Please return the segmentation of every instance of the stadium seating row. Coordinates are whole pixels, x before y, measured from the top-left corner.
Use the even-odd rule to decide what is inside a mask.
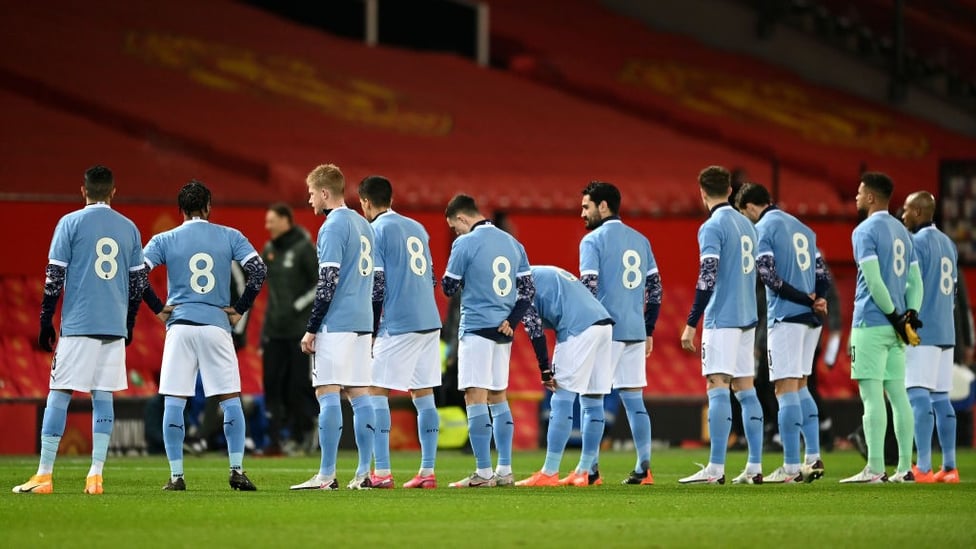
[[[761,147],[729,147],[724,123],[702,122],[715,130],[687,132],[678,116],[635,117],[617,105],[610,107],[495,71],[486,71],[454,57],[366,47],[292,24],[239,4],[172,2],[158,8],[150,21],[124,1],[107,1],[95,15],[62,0],[25,6],[0,22],[0,99],[16,107],[2,111],[4,125],[21,129],[1,136],[7,177],[4,190],[11,196],[72,196],[79,171],[97,157],[117,170],[126,200],[171,201],[171,187],[191,174],[210,183],[219,203],[266,203],[275,198],[302,201],[304,177],[311,167],[325,160],[337,160],[352,181],[381,170],[405,189],[404,200],[410,206],[439,209],[455,191],[481,192],[486,206],[538,211],[574,211],[580,184],[597,177],[621,186],[630,212],[645,215],[694,214],[701,208],[688,188],[705,162],[741,167],[758,179],[768,180],[771,150]],[[783,168],[782,200],[798,211],[833,215],[850,209],[825,179]],[[640,104],[647,93],[610,74],[610,82],[624,99]],[[574,81],[605,79],[589,60]],[[769,140],[768,129],[758,128],[749,133]],[[499,24],[504,32],[507,10],[498,9]],[[43,162],[51,152],[58,154],[60,162]],[[847,173],[853,178],[858,164],[847,164]],[[619,54],[610,65],[622,70]],[[817,162],[833,162],[830,154]]]
[[[596,0],[540,0],[528,3],[517,0],[490,0],[494,58],[514,73],[597,104],[624,111],[651,124],[660,124],[711,142],[779,160],[781,191],[777,198],[798,212],[851,215],[850,206],[844,199],[854,196],[857,176],[864,167],[888,172],[897,181],[907,181],[935,192],[940,157],[967,156],[975,144],[972,139],[905,116],[885,106],[811,84],[788,71],[743,55],[715,50],[689,38],[655,31],[642,23],[613,13]],[[770,184],[769,170],[741,164],[753,179]],[[666,148],[665,163],[679,165],[681,154]]]

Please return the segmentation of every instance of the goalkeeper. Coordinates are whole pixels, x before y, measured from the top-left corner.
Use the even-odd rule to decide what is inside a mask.
[[[911,236],[902,224],[887,211],[893,188],[892,180],[882,173],[869,173],[862,174],[856,200],[859,215],[866,218],[855,229],[852,236],[854,256],[858,265],[857,282],[850,346],[852,378],[857,381],[864,409],[863,428],[868,450],[868,463],[863,471],[840,482],[847,483],[914,482],[911,466],[914,419],[905,388],[905,344],[916,345],[920,342],[915,330],[923,325],[916,314],[922,300],[922,282]],[[896,471],[890,478],[885,474],[883,450],[887,419],[884,398],[886,392],[891,405],[898,448],[898,463]]]

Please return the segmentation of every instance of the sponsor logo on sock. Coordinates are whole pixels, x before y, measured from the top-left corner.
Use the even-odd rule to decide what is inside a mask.
[[[182,425],[172,424],[168,424],[168,427],[174,428],[178,429],[182,431],[184,430],[184,426]]]

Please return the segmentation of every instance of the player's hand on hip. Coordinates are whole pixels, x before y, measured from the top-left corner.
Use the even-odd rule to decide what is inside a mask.
[[[57,333],[53,325],[54,324],[41,322],[41,324],[37,342],[39,347],[46,352],[51,352],[54,350],[54,346],[57,335]]]
[[[558,389],[557,383],[553,376],[554,376],[553,370],[548,366],[541,371],[541,378],[543,386],[548,390],[554,392]]]
[[[156,315],[159,320],[165,324],[169,319],[172,313],[175,308],[175,305],[167,305]]]
[[[316,335],[307,331],[306,334],[302,337],[300,345],[301,347],[301,351],[306,354],[311,354],[315,352],[315,347]]]
[[[499,326],[497,331],[508,337],[513,337],[514,331],[510,325],[509,321],[507,319],[502,322],[503,323]]]
[[[828,307],[827,302],[825,298],[816,298],[812,308],[814,312],[822,317],[826,316],[828,312]]]
[[[235,326],[241,320],[242,316],[237,310],[232,307],[224,307],[223,310],[228,316],[229,321],[231,326]]]
[[[646,341],[645,357],[649,357],[651,354],[653,350],[653,336],[647,336]]]
[[[690,352],[696,352],[697,350],[694,341],[696,333],[696,328],[686,325],[682,333],[680,341],[683,349]]]

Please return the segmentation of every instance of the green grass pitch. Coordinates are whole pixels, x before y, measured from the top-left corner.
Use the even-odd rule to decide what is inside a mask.
[[[664,450],[653,454],[654,486],[623,486],[618,483],[634,465],[632,452],[605,452],[600,459],[605,485],[591,488],[506,488],[455,490],[446,486],[473,470],[473,456],[442,450],[437,462],[439,489],[354,491],[343,488],[354,472],[355,453],[341,452],[339,466],[340,492],[289,492],[288,485],[304,481],[317,470],[318,458],[245,458],[245,467],[260,491],[251,493],[232,492],[227,485],[226,457],[219,454],[186,458],[187,493],[161,492],[169,472],[165,457],[110,458],[105,472],[105,495],[88,497],[82,493],[89,459],[63,456],[56,464],[54,495],[13,495],[9,489],[27,479],[36,469],[36,457],[0,458],[0,547],[294,547],[579,547],[973,547],[976,534],[976,475],[976,452],[961,450],[958,460],[964,481],[957,485],[839,485],[837,480],[860,470],[865,462],[853,451],[826,454],[827,477],[811,484],[746,486],[680,486],[676,479],[697,470],[693,462],[707,461],[707,451]],[[524,478],[542,465],[543,452],[519,452],[514,457],[516,478]],[[393,453],[397,483],[410,479],[420,458],[417,453]],[[732,452],[727,463],[727,479],[738,473],[745,461],[745,454]],[[780,454],[766,454],[765,471],[770,472],[781,462]],[[574,465],[579,454],[570,450],[563,462],[564,470]]]

